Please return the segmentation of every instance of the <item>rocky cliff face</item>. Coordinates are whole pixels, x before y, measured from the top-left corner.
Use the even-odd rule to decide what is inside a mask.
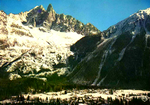
[[[149,59],[150,61],[149,51],[150,53],[150,29],[149,31],[150,23],[150,8],[147,8],[149,9],[139,11],[128,18],[107,29],[107,30],[101,33],[100,35],[96,36],[90,36],[92,37],[87,36],[83,38],[71,47],[73,52],[74,50],[75,56],[71,58],[77,58],[75,59],[71,59],[76,62],[76,66],[72,64],[72,70],[68,76],[72,82],[80,84],[86,84],[94,86],[114,87],[127,88],[150,88],[149,86],[150,66]],[[83,43],[88,42],[92,44],[85,44]]]
[[[78,34],[87,35],[91,35],[100,33],[100,32],[96,27],[89,23],[86,24],[86,25],[81,22],[78,20],[77,20],[71,16],[70,15],[58,14],[55,12],[51,4],[50,3],[46,11],[43,7],[44,6],[38,6],[28,12],[27,17],[27,24],[31,24],[35,27],[38,26],[42,26],[48,29],[53,29],[57,31],[66,32],[77,32]]]

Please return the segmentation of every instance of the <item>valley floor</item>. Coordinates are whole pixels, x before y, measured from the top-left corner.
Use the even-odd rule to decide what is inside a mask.
[[[63,105],[68,103],[69,105],[76,104],[88,105],[95,104],[100,104],[98,105],[104,104],[119,105],[117,104],[130,105],[134,105],[132,104],[141,105],[141,104],[148,105],[150,104],[150,91],[136,90],[122,90],[104,89],[91,89],[77,90],[73,89],[75,90],[67,90],[56,92],[39,93],[35,94],[23,94],[19,96],[13,96],[11,97],[13,98],[1,101],[0,102],[2,104],[10,103],[11,104],[20,104],[18,103],[25,104],[39,103],[44,104],[48,103],[51,104],[58,104],[58,103]]]

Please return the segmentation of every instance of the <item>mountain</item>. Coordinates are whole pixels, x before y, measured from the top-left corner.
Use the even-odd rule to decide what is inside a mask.
[[[148,79],[150,76],[150,55],[149,57],[150,49],[150,8],[145,10],[141,10],[122,21],[110,27],[106,31],[101,32],[95,27],[89,23],[85,25],[71,16],[66,15],[62,14],[57,14],[50,3],[46,11],[41,4],[41,6],[37,6],[29,11],[18,13],[20,14],[11,14],[7,15],[4,11],[0,11],[0,60],[0,81],[3,85],[3,79],[8,78],[10,80],[19,81],[18,77],[24,80],[25,82],[24,78],[36,78],[40,79],[49,86],[49,81],[56,80],[55,74],[59,75],[63,75],[65,78],[65,83],[74,84],[93,86],[97,86],[109,88],[125,88],[150,89],[149,84],[150,80]],[[40,85],[34,85],[39,82],[33,82],[34,86],[39,88],[39,90],[45,88]],[[4,88],[0,88],[1,93],[6,86],[4,84]],[[63,79],[59,79],[62,85]],[[50,89],[55,87],[50,85]],[[54,81],[55,85],[58,82]],[[15,82],[19,84],[21,82]],[[25,86],[23,82],[23,87]],[[15,85],[12,86],[16,87]]]
[[[44,9],[42,5],[38,6],[37,6],[29,11],[18,13],[20,14],[14,14],[10,13],[8,16],[4,11],[0,11],[0,16],[1,14],[0,21],[0,36],[1,34],[0,43],[0,70],[1,74],[4,74],[6,70],[9,79],[12,80],[19,78],[25,77],[29,77],[38,78],[43,80],[46,81],[47,79],[46,77],[55,73],[58,73],[58,75],[63,75],[68,72],[68,60],[67,60],[69,56],[73,55],[73,54],[70,50],[70,46],[74,44],[77,40],[81,39],[83,36],[88,35],[93,35],[101,32],[96,28],[96,27],[89,23],[85,25],[71,16],[62,14],[57,14],[54,10],[51,4],[50,3],[46,10]],[[2,75],[0,77],[4,77],[6,76]]]
[[[149,81],[150,73],[150,54],[149,56],[150,50],[150,8],[149,8],[145,10],[141,10],[122,21],[112,26],[98,35],[94,36],[86,36],[77,42],[72,46],[71,47],[71,51],[73,51],[75,55],[70,57],[71,65],[72,69],[68,75],[70,81],[77,84],[84,84],[86,85],[116,88],[138,88],[143,89],[150,88],[149,86],[150,80]]]
[[[56,13],[51,4],[49,4],[49,7],[48,5],[47,10],[44,9],[42,5],[38,6],[37,6],[33,9],[28,12],[26,17],[26,21],[23,21],[23,23],[28,25],[30,24],[34,26],[34,27],[38,26],[42,26],[48,29],[53,29],[57,31],[66,32],[77,32],[78,34],[87,35],[91,35],[100,33],[100,31],[94,26],[90,23],[84,24],[78,20],[77,20],[71,16],[70,15],[58,14]]]
[[[70,55],[74,54],[70,51],[70,46],[76,42],[78,40],[84,36],[75,32],[60,32],[53,30],[49,30],[41,26],[37,27],[34,27],[30,25],[23,25],[21,20],[25,20],[24,15],[20,14],[14,15],[15,14],[6,15],[4,11],[0,11],[0,16],[1,14],[0,21],[0,60],[0,71],[1,73],[0,78],[5,77],[4,74],[5,71],[9,73],[7,77],[11,80],[24,77],[29,77],[38,78],[43,80],[47,80],[46,76],[53,74],[57,72],[59,76],[66,73],[68,69],[67,64],[67,59]]]

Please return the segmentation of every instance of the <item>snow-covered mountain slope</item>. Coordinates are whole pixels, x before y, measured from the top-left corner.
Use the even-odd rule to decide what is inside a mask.
[[[9,79],[12,80],[17,78],[26,77],[32,77],[41,79],[46,80],[46,76],[50,75],[56,72],[59,74],[57,75],[65,74],[68,76],[68,80],[73,83],[85,85],[100,86],[108,87],[131,88],[140,88],[145,89],[150,88],[148,84],[150,82],[149,78],[150,74],[150,55],[149,57],[150,49],[150,8],[145,10],[141,10],[122,21],[112,26],[102,33],[91,24],[84,25],[80,21],[76,20],[72,17],[61,14],[56,14],[51,5],[49,5],[46,11],[42,6],[38,6],[31,10],[27,12],[21,13],[16,15],[12,14],[7,15],[2,11],[0,11],[0,60],[0,76],[5,71],[9,72]],[[86,36],[91,33],[96,35]]]
[[[18,15],[14,15],[14,14],[7,15],[2,11],[0,11],[0,16],[1,14],[0,21],[0,32],[1,30],[0,37],[0,64],[1,70],[5,70],[10,73],[9,79],[13,80],[13,79],[27,76],[28,77],[33,77],[40,78],[46,80],[45,76],[48,75],[52,74],[56,72],[60,75],[64,74],[67,72],[68,64],[67,60],[68,56],[73,55],[73,52],[70,51],[70,46],[74,44],[75,42],[83,37],[83,35],[75,33],[76,32],[60,32],[53,30],[48,30],[44,27],[40,27],[24,26],[21,21],[22,18]]]
[[[133,14],[127,18],[120,22],[115,25],[112,26],[105,31],[104,30],[103,34],[105,37],[109,37],[115,35],[119,35],[123,33],[128,31],[134,35],[139,33],[141,31],[141,27],[143,27],[147,32],[150,31],[149,26],[150,22],[149,24],[150,14],[150,8],[149,8],[145,10],[140,10],[136,13]]]
[[[122,21],[113,26],[112,26],[105,31],[98,35],[96,39],[100,39],[95,41],[96,36],[91,36],[90,40],[94,40],[90,42],[88,37],[88,36],[83,38],[75,44],[72,47],[72,51],[75,53],[77,65],[75,65],[70,73],[69,77],[72,82],[80,84],[87,84],[97,86],[115,87],[132,88],[148,88],[149,79],[148,79],[150,75],[150,62],[149,64],[150,58],[149,54],[150,50],[149,48],[150,46],[150,39],[149,35],[150,31],[150,8],[149,8],[145,10],[141,10]],[[91,47],[90,44],[85,44],[83,43],[87,42],[91,43]]]

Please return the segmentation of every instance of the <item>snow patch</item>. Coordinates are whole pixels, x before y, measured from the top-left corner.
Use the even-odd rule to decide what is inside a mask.
[[[142,20],[144,21],[141,21],[143,25],[145,32],[146,30],[145,39],[146,42],[145,43],[146,48],[150,48],[150,47],[147,46],[147,42],[148,38],[150,35],[150,33],[145,26],[145,24],[146,20]]]
[[[101,79],[101,81],[96,85],[99,86],[100,86],[103,81],[105,80],[106,76],[105,77]]]
[[[129,44],[124,48],[122,50],[119,54],[119,57],[117,61],[120,61],[122,59],[127,48],[134,40],[136,36],[137,35],[133,35],[131,40]]]
[[[146,48],[149,48],[150,48],[150,47],[148,47],[147,43],[149,42],[147,42],[149,37],[150,37],[150,33],[146,32],[146,37],[145,35],[146,39]]]
[[[10,73],[9,78],[10,80],[14,80],[18,78],[20,78],[22,77],[18,74],[16,74]]]
[[[96,47],[98,48],[102,46],[103,45],[105,45],[103,44],[109,40],[110,39],[104,39],[103,42],[102,42]]]
[[[99,66],[99,71],[97,77],[91,85],[94,86],[95,86],[97,82],[100,77],[100,74],[103,66],[105,62],[108,55],[108,50],[105,50],[102,57],[101,62]]]
[[[120,61],[122,59],[127,48],[134,40],[137,34],[140,33],[140,28],[141,30],[140,25],[140,21],[138,21],[138,22],[134,30],[134,31],[131,32],[132,36],[132,38],[128,45],[124,48],[122,50],[119,54],[119,57],[117,61]]]
[[[112,54],[113,50],[112,52],[112,47],[116,41],[117,40],[117,36],[116,36],[112,38],[113,40],[113,41],[110,46],[109,50],[109,54]]]
[[[92,57],[93,59],[93,54],[90,54],[87,59],[86,62],[88,62]]]
[[[106,39],[101,43],[98,45],[99,47],[103,45],[106,41],[110,40],[114,40],[111,42],[111,44],[108,49],[109,50],[105,50],[102,57],[101,62],[99,66],[99,69],[98,74],[96,78],[92,84],[90,85],[95,86],[98,81],[99,80],[101,71],[105,62],[109,53],[110,55],[112,52],[112,47],[116,41],[117,37],[118,36],[113,36],[113,37]],[[97,85],[98,86],[100,86],[102,82],[103,82],[106,77],[105,77],[102,79],[101,80]]]

